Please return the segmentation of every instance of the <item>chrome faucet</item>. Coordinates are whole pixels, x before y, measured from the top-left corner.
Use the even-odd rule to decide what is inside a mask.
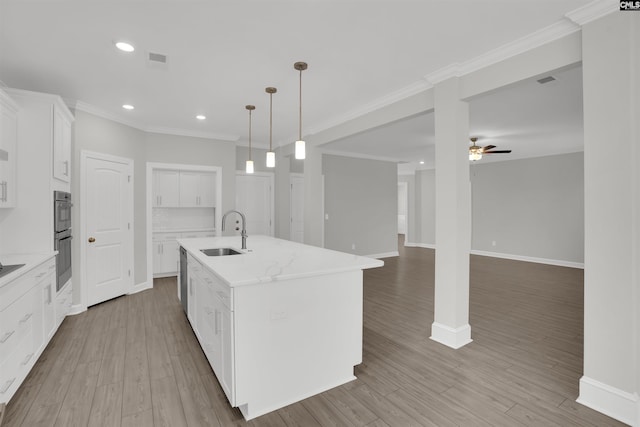
[[[222,220],[222,231],[226,230],[225,229],[225,221],[227,216],[231,213],[236,213],[240,215],[242,220],[242,228],[241,232],[242,244],[242,249],[246,250],[247,249],[246,244],[247,235],[246,228],[246,220],[244,214],[236,210],[229,210],[223,215]]]

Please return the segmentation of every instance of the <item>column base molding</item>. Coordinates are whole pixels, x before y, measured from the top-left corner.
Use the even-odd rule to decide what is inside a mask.
[[[640,399],[637,393],[629,393],[603,383],[585,376],[580,379],[579,392],[579,396],[576,401],[581,404],[604,414],[624,423],[634,426],[640,426]]]
[[[435,322],[432,325],[432,334],[430,338],[431,339],[454,349],[458,349],[473,341],[471,338],[471,329],[469,324],[456,328],[452,328],[446,325]]]

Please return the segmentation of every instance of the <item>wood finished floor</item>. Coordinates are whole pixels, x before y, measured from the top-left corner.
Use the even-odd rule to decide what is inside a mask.
[[[199,346],[176,298],[175,279],[156,280],[154,289],[109,301],[66,319],[28,377],[6,409],[3,426],[275,426],[564,426],[611,426],[624,425],[576,403],[582,370],[583,278],[582,270],[474,256],[471,260],[470,321],[474,342],[456,351],[428,339],[433,315],[434,250],[400,247],[401,257],[385,259],[385,267],[365,272],[364,333],[363,363],[354,369],[358,380],[245,423],[239,411],[230,407]]]

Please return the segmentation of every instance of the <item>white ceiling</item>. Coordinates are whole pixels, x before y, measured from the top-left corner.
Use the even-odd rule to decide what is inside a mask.
[[[69,101],[79,101],[101,113],[145,129],[245,141],[248,135],[246,104],[255,104],[253,136],[257,146],[268,144],[268,96],[263,89],[268,85],[279,88],[274,97],[274,143],[292,142],[297,134],[298,72],[292,68],[295,61],[308,61],[309,69],[303,73],[303,129],[317,129],[388,95],[420,82],[424,77],[453,63],[462,63],[560,21],[566,13],[587,4],[588,0],[335,0],[215,0],[125,1],[1,0],[0,5],[0,78],[7,86],[59,94]],[[481,145],[491,144],[514,149],[513,157],[533,151],[539,153],[546,144],[550,150],[573,151],[580,144],[574,131],[581,126],[580,72],[578,68],[558,75],[558,80],[543,86],[533,82],[471,102],[471,132],[482,137]],[[403,121],[335,143],[329,148],[406,161],[415,161],[422,150],[426,161],[433,140],[433,117],[423,116]],[[168,55],[167,67],[150,66],[146,61],[147,51]],[[115,50],[114,40],[128,40],[137,47],[132,55]],[[121,109],[123,103],[136,105],[130,113]],[[209,117],[204,123],[195,119],[196,113]],[[565,143],[574,148],[558,148]]]
[[[469,103],[470,119],[470,135],[478,137],[478,145],[483,146],[491,144],[497,146],[496,150],[513,150],[510,154],[484,155],[482,163],[583,151],[582,80],[582,67],[576,67],[552,74],[556,80],[545,84],[532,80],[474,99]],[[324,145],[327,150],[339,154],[348,154],[407,163],[400,167],[402,173],[418,169],[430,169],[434,167],[435,144],[434,113],[427,113],[399,121]]]

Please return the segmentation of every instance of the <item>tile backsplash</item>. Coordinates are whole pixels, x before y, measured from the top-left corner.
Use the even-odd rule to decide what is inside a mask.
[[[215,208],[153,208],[153,230],[172,230],[195,229],[215,229]]]

